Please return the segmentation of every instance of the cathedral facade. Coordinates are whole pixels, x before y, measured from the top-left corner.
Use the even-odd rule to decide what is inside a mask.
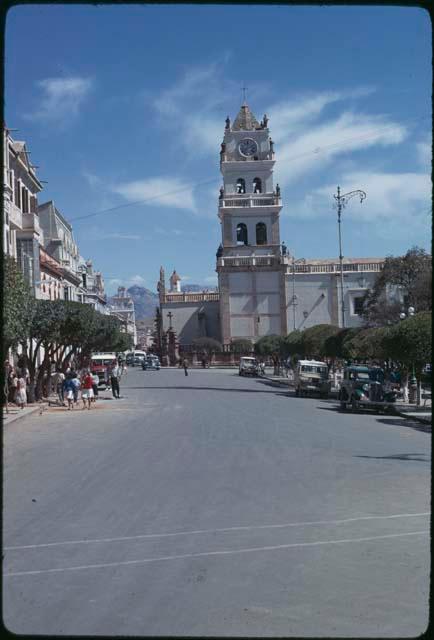
[[[226,344],[241,338],[254,342],[265,335],[285,335],[293,330],[325,323],[342,326],[342,306],[339,259],[317,259],[295,260],[280,239],[280,215],[282,200],[279,185],[274,183],[273,172],[276,160],[266,114],[259,123],[245,101],[233,123],[227,117],[220,152],[220,168],[223,181],[218,200],[218,215],[221,226],[221,242],[216,255],[216,269],[218,276],[218,287],[216,291],[182,292],[178,275],[173,271],[167,291],[164,270],[160,270],[158,286],[163,331],[173,326],[181,345],[190,344],[195,338],[207,336]],[[384,258],[345,258],[343,262],[345,327],[355,327],[360,325],[361,300],[366,290],[372,287],[376,276],[383,266]]]

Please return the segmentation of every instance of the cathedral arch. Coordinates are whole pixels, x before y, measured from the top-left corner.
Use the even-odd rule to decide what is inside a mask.
[[[260,222],[256,224],[256,244],[258,245],[262,245],[267,244],[267,231],[266,224],[262,222]]]
[[[246,193],[245,180],[242,178],[238,178],[236,185],[236,193],[239,194],[244,194]]]
[[[254,194],[258,193],[262,193],[262,182],[260,178],[256,177],[255,177],[253,181],[253,192]]]
[[[248,243],[248,234],[247,227],[245,223],[239,223],[236,230],[237,236],[237,245],[247,245]]]

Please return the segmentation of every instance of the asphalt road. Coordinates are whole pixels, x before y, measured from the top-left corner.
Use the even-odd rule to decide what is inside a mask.
[[[100,400],[96,409],[70,412],[61,410],[10,424],[4,431],[3,580],[3,622],[16,634],[252,636],[350,636],[399,637],[420,635],[428,624],[431,435],[424,426],[393,417],[339,413],[333,402],[297,397],[262,380],[242,378],[230,371],[194,370],[186,378],[182,370],[143,371],[131,368],[121,387],[122,400]]]

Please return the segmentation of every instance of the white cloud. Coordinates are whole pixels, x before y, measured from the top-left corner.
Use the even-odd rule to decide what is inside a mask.
[[[130,202],[139,202],[144,201],[148,202],[154,206],[162,206],[188,210],[195,212],[196,208],[193,191],[195,185],[185,182],[179,178],[165,177],[152,178],[125,183],[112,187],[112,191],[122,196]]]
[[[381,116],[372,116],[350,112],[344,112],[336,119],[310,126],[292,139],[288,139],[281,144],[277,151],[279,161],[276,170],[276,177],[282,187],[294,182],[304,175],[324,168],[332,162],[338,155],[363,149],[374,146],[400,144],[406,137],[408,132],[405,126],[387,119]]]
[[[418,157],[419,162],[422,167],[427,170],[431,168],[432,160],[432,138],[427,136],[422,142],[417,143],[416,147],[417,151]]]
[[[103,183],[102,179],[100,177],[93,173],[84,169],[82,171],[82,175],[91,188],[96,188],[100,187]]]
[[[144,278],[140,275],[135,275],[128,279],[128,284],[142,285],[146,283],[146,279]]]
[[[28,119],[37,120],[55,121],[64,123],[76,116],[85,99],[93,87],[93,80],[89,78],[75,77],[67,78],[48,78],[41,80],[37,83],[43,93],[39,106],[33,112],[25,114]]]
[[[361,188],[368,195],[361,205],[357,196],[350,200],[344,210],[344,217],[363,222],[373,221],[377,226],[389,221],[396,226],[418,227],[419,231],[428,230],[431,193],[431,181],[429,176],[421,173],[387,173],[364,171],[354,171],[343,176],[340,183],[342,195]],[[330,217],[333,210],[334,200],[333,196],[336,192],[336,185],[329,184],[313,190],[300,202],[289,206],[290,216],[296,218],[321,218]]]
[[[115,232],[113,233],[109,233],[102,236],[102,237],[106,239],[110,239],[133,240],[141,240],[143,236],[136,234],[131,234],[119,233]]]

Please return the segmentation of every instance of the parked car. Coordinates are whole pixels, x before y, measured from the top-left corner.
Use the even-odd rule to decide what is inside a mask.
[[[115,353],[99,353],[101,354],[96,354],[91,357],[91,364],[90,368],[92,374],[98,375],[99,381],[99,385],[105,385],[105,372],[106,368],[117,364],[117,358]]]
[[[346,409],[349,404],[353,411],[362,408],[373,409],[378,411],[385,410],[391,407],[396,400],[397,395],[395,390],[386,388],[385,379],[385,375],[384,370],[380,367],[372,367],[357,365],[353,365],[345,368],[343,378],[338,397],[341,409]]]
[[[321,361],[309,360],[299,360],[294,373],[295,396],[307,396],[313,394],[318,394],[322,397],[328,397],[332,383],[329,379],[327,364]]]
[[[239,376],[246,375],[258,375],[259,371],[259,365],[255,357],[241,357],[239,365]]]
[[[141,363],[142,369],[145,370],[152,369],[156,370],[160,370],[160,362],[158,357],[154,355],[150,355],[143,359]]]
[[[143,351],[136,350],[128,354],[126,360],[128,365],[133,366],[139,366],[143,363],[142,362],[146,357],[146,353],[147,352]]]

